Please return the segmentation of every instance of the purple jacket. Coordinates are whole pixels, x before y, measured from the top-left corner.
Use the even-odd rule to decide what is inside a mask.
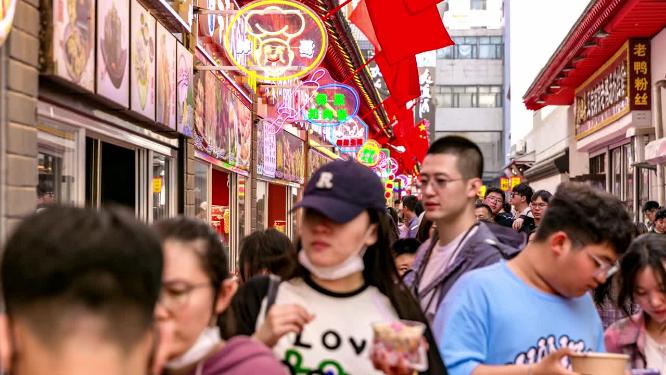
[[[276,359],[271,350],[254,340],[246,336],[236,336],[226,342],[222,349],[206,360],[203,366],[203,370],[200,375],[244,375],[251,374],[274,375],[286,375],[287,371],[284,365]],[[196,375],[195,369],[190,375]]]
[[[442,301],[455,282],[466,272],[493,264],[503,259],[513,258],[520,250],[501,242],[491,229],[488,224],[481,222],[476,232],[466,240],[458,255],[454,261],[447,269],[443,269],[437,279],[440,286],[440,292],[437,304],[441,304]],[[420,246],[416,258],[412,266],[412,270],[404,278],[404,282],[412,291],[416,291],[417,282],[426,267],[422,267],[427,251],[433,239],[430,239]],[[421,298],[417,294],[417,298],[420,302]]]

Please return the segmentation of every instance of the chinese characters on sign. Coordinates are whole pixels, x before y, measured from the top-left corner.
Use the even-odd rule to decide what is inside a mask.
[[[580,139],[600,129],[632,111],[639,110],[650,110],[650,61],[649,40],[633,39],[628,41],[616,53],[603,68],[599,70],[581,86],[576,90],[575,111],[576,138]]]
[[[366,142],[358,151],[356,157],[359,163],[364,165],[368,167],[373,167],[377,165],[380,161],[381,155],[381,151],[379,143],[371,139]]]
[[[317,67],[323,59],[327,48],[327,34],[322,19],[310,8],[300,3],[289,0],[258,0],[250,3],[241,8],[230,21],[224,36],[224,48],[230,61],[247,75],[256,76],[257,81],[284,81],[304,76]],[[233,44],[232,35],[239,35],[237,30],[242,30],[239,40]],[[246,63],[239,60],[240,55],[246,57]]]
[[[651,101],[650,94],[650,71],[649,67],[650,55],[649,47],[650,43],[649,40],[632,40],[629,46],[630,64],[631,70],[629,75],[630,79],[630,105],[632,110],[649,110]]]

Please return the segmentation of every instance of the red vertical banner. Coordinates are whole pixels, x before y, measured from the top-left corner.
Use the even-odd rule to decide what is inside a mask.
[[[631,39],[629,42],[628,55],[629,53],[629,99],[631,110],[650,110],[651,106],[650,73],[650,41],[646,39]]]

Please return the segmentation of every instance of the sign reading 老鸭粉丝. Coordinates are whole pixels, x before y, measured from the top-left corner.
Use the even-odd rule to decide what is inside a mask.
[[[575,106],[575,137],[579,140],[601,129],[633,111],[649,111],[651,107],[650,86],[650,41],[646,39],[631,39],[624,44],[607,63],[595,72],[589,79],[576,89]]]

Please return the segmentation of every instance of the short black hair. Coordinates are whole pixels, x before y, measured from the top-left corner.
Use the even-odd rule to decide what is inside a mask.
[[[478,178],[482,178],[484,167],[483,155],[478,145],[465,137],[457,136],[445,136],[434,141],[428,149],[427,154],[449,154],[457,156],[457,167],[464,179]]]
[[[25,219],[7,241],[0,269],[3,295],[9,317],[23,319],[33,332],[51,347],[56,348],[61,345],[61,340],[71,334],[71,322],[80,312],[100,317],[104,321],[103,336],[128,351],[153,327],[154,311],[161,287],[163,258],[159,240],[150,228],[135,219],[131,213],[121,208],[102,209],[98,211],[82,208],[56,206],[45,209]]]
[[[502,202],[504,203],[505,199],[505,192],[498,187],[491,187],[486,190],[486,195],[485,193],[484,199],[488,197],[491,193],[495,193],[499,194],[502,198]]]
[[[417,208],[418,199],[416,196],[411,195],[403,197],[402,202],[403,206],[409,210],[415,212],[416,212]]]
[[[643,205],[642,210],[643,214],[644,213],[648,211],[659,209],[660,207],[659,203],[655,201],[648,201]]]
[[[655,217],[655,221],[658,220],[662,219],[666,219],[666,208],[661,208],[656,212]]]
[[[526,183],[520,183],[513,188],[512,192],[514,193],[525,197],[527,203],[531,203],[532,198],[533,194],[533,189]]]
[[[210,280],[215,296],[219,293],[222,282],[230,277],[228,257],[228,253],[219,236],[210,225],[203,221],[195,218],[181,216],[162,220],[155,223],[154,226],[163,243],[169,240],[174,240],[182,242],[192,242],[202,240],[205,244],[204,254],[196,252],[202,268]]]
[[[294,246],[290,239],[284,234],[272,228],[262,231],[256,231],[241,240],[240,244],[239,261],[239,273],[241,281],[246,282],[251,278],[260,274],[262,270],[266,270],[273,274],[280,276],[283,279],[287,279],[293,271],[296,265],[296,251]]]
[[[478,203],[475,205],[475,209],[482,208],[486,209],[492,218],[493,214],[491,207],[483,203]]]
[[[552,234],[558,231],[564,231],[576,244],[583,245],[609,243],[617,254],[622,254],[627,248],[631,240],[633,227],[629,214],[619,199],[608,193],[595,189],[585,183],[561,183],[549,203],[549,207],[537,230],[536,241],[543,242]]]
[[[552,193],[546,190],[539,190],[533,194],[532,197],[531,201],[533,201],[537,199],[537,198],[541,198],[545,203],[549,203],[549,202],[552,197]]]
[[[407,254],[415,254],[421,244],[419,240],[412,238],[403,238],[405,239],[400,239],[393,244],[393,252],[396,257],[400,255]]]

